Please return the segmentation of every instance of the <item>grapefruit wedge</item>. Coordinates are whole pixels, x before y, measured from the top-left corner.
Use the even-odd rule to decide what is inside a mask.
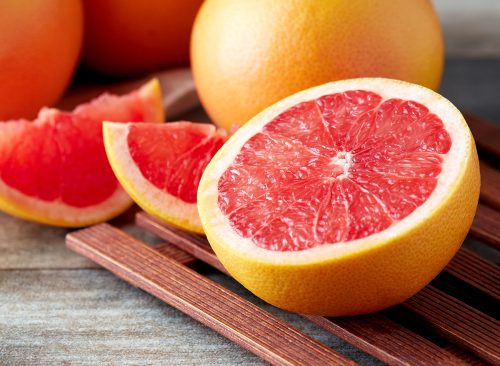
[[[226,132],[209,124],[186,122],[172,122],[160,125],[145,123],[117,123],[105,122],[103,130],[106,152],[113,171],[121,184],[138,205],[151,215],[175,226],[194,232],[203,233],[197,209],[196,200],[197,189],[203,171],[210,160],[226,140]]]
[[[373,312],[401,302],[418,292],[438,274],[459,248],[471,224],[478,201],[480,180],[475,143],[461,114],[449,101],[429,89],[400,81],[378,78],[361,78],[325,84],[288,97],[260,113],[234,134],[209,163],[202,177],[198,192],[198,206],[203,227],[216,254],[230,273],[253,293],[275,306],[296,312],[333,316],[352,315]]]
[[[79,105],[72,113],[54,109],[43,108],[34,121],[20,120],[0,123],[0,210],[21,218],[55,226],[78,227],[104,221],[118,215],[130,206],[132,201],[116,180],[106,158],[102,137],[102,120],[115,120],[163,122],[164,118],[161,93],[158,81],[154,80],[125,96],[103,95],[87,104]]]

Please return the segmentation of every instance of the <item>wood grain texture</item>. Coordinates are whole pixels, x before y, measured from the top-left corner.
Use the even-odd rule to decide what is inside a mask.
[[[24,270],[0,271],[0,366],[57,366],[61,365],[80,366],[130,366],[149,365],[153,366],[174,365],[194,366],[205,365],[221,366],[234,365],[263,366],[267,363],[174,308],[123,281],[104,269]],[[212,280],[219,281],[233,289],[240,288],[220,274],[208,274]],[[301,327],[315,336],[328,340],[315,329]],[[347,347],[331,340],[328,345],[344,351]],[[359,361],[373,364],[365,357]],[[297,323],[297,319],[288,317],[288,321]],[[351,349],[350,354],[358,353]]]
[[[493,247],[500,249],[500,212],[481,204],[479,204],[477,208],[476,214],[472,225],[469,234],[474,237]]]
[[[500,364],[500,322],[471,307],[447,294],[431,286],[428,286],[401,305],[422,317],[422,320],[426,322],[444,337],[452,342],[460,345],[485,360],[494,364]]]
[[[59,269],[82,268],[97,268],[96,264],[89,260],[72,252],[65,247],[64,242],[64,237],[69,230],[41,225],[24,221],[0,212],[0,270],[33,269]]]
[[[70,248],[98,263],[119,277],[157,297],[192,317],[269,362],[276,365],[335,364],[341,365],[356,364],[348,359],[238,296],[224,288],[171,259],[160,254],[153,249],[121,231],[107,224],[102,224],[67,235],[67,244]]]
[[[481,185],[480,198],[482,202],[496,210],[500,210],[500,171],[496,169],[489,164],[483,161],[480,162],[481,181]],[[500,134],[500,130],[498,133]]]
[[[336,336],[348,342],[380,360],[391,365],[432,365],[437,360],[443,364],[458,364],[462,363],[456,357],[427,340],[381,315],[377,314],[366,317],[354,318],[333,318],[329,319],[316,316],[303,316],[307,319],[322,327]],[[175,245],[226,274],[227,272],[213,252],[205,238],[199,235],[188,233],[169,226],[143,212],[139,212],[136,216],[136,221],[138,225],[153,232],[166,241]]]
[[[422,337],[416,334],[381,314],[368,315],[348,318],[329,318],[306,315],[304,317],[333,334],[338,336],[382,361],[390,365],[455,365],[467,365],[462,359]]]
[[[471,113],[464,113],[464,116],[467,122],[476,142],[477,147],[481,150],[496,157],[500,157],[500,134],[499,132],[500,128],[492,122],[490,122]]]
[[[500,302],[500,271],[496,265],[475,254],[471,251],[465,248],[461,248],[452,260],[447,266],[444,271],[480,290]]]
[[[196,258],[192,256],[186,252],[181,250],[177,247],[169,243],[162,243],[151,246],[152,248],[162,255],[170,258],[181,264],[187,265],[188,266],[192,264],[196,261]]]

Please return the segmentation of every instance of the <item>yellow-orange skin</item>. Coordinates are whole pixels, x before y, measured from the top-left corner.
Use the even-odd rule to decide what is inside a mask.
[[[126,0],[84,0],[85,16],[85,35],[84,58],[85,63],[92,68],[105,74],[116,76],[125,76],[146,73],[164,68],[188,63],[189,57],[189,42],[192,25],[197,12],[203,0],[150,0],[146,1]]]
[[[1,0],[0,5],[0,121],[21,118],[34,118],[41,107],[53,105],[63,93],[72,76],[78,61],[81,49],[83,30],[83,12],[80,0]]]
[[[251,292],[272,305],[295,312],[328,316],[347,316],[374,312],[401,303],[425,287],[448,263],[460,247],[472,223],[479,198],[480,182],[479,164],[475,143],[468,127],[460,112],[454,108],[457,120],[454,127],[465,131],[465,153],[462,159],[460,172],[434,209],[403,231],[357,249],[346,249],[336,254],[312,257],[302,262],[295,262],[289,258],[273,259],[271,254],[266,258],[256,252],[244,250],[238,241],[220,229],[224,224],[217,201],[219,178],[230,162],[226,158],[240,142],[250,138],[253,127],[291,107],[301,100],[328,93],[337,84],[351,84],[354,80],[345,80],[313,88],[294,95],[265,109],[234,134],[218,152],[207,167],[201,179],[198,191],[198,211],[207,237],[216,255],[231,275]],[[378,80],[382,89],[407,84],[399,81]],[[443,99],[436,94],[432,99]],[[365,83],[372,82],[368,78]]]
[[[440,25],[430,0],[407,0],[403,1],[385,0],[376,1],[366,0],[206,0],[198,14],[193,30],[191,48],[191,62],[195,80],[203,105],[214,122],[229,131],[234,124],[242,125],[264,108],[281,99],[298,91],[327,82],[341,79],[378,76],[404,80],[425,86],[435,90],[439,87],[443,68],[443,41]]]

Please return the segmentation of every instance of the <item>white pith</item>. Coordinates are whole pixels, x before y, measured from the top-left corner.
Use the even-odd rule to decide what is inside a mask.
[[[461,179],[470,147],[473,142],[467,126],[459,111],[447,100],[429,89],[400,81],[387,79],[369,78],[365,79],[354,79],[330,83],[295,94],[277,103],[259,114],[237,131],[219,151],[205,170],[198,193],[198,202],[204,202],[200,207],[203,225],[206,231],[222,245],[230,248],[234,252],[263,262],[304,264],[320,260],[355,253],[377,245],[410,230],[424,220],[445,200],[450,196],[455,186]],[[228,218],[220,211],[217,201],[218,195],[217,188],[220,177],[231,164],[245,143],[269,122],[285,110],[303,101],[319,98],[324,95],[343,92],[349,90],[366,90],[375,92],[384,99],[397,98],[416,101],[424,105],[441,119],[452,140],[451,150],[443,157],[442,170],[435,189],[426,201],[408,216],[384,230],[364,238],[351,241],[324,245],[309,249],[292,252],[280,252],[267,250],[256,246],[252,240],[241,236],[232,228]],[[347,154],[331,163],[345,167],[349,165]]]
[[[125,189],[136,202],[140,206],[146,211],[155,216],[168,216],[179,225],[186,224],[197,229],[202,226],[199,217],[196,203],[188,203],[158,188],[146,179],[131,156],[127,140],[129,132],[130,123],[119,123],[105,122],[103,128],[105,132],[110,137],[105,140],[111,142],[111,146],[106,145],[108,156],[112,155],[113,157],[110,161],[111,165],[122,185]]]

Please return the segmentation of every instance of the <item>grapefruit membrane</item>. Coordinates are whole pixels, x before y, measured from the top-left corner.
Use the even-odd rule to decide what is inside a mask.
[[[210,162],[201,180],[198,193],[198,206],[203,227],[216,254],[230,273],[253,293],[272,304],[285,309],[303,313],[338,316],[372,312],[401,302],[416,293],[441,271],[459,248],[472,222],[479,195],[479,173],[477,155],[473,138],[460,112],[445,98],[424,87],[390,79],[376,78],[360,78],[325,84],[293,95],[264,110],[235,133]]]
[[[196,205],[196,193],[201,176],[209,161],[226,140],[226,132],[210,124],[186,122],[171,122],[161,125],[145,123],[117,123],[105,122],[103,130],[106,152],[113,171],[121,184],[139,206],[153,216],[181,228],[194,232],[203,233]]]
[[[105,94],[90,102],[79,106],[71,112],[46,108],[42,109],[34,121],[20,120],[0,123],[0,210],[21,218],[52,225],[73,227],[84,226],[109,219],[121,213],[131,205],[132,201],[116,180],[106,158],[102,137],[102,120],[153,121],[162,122],[164,118],[161,93],[158,81],[154,80],[139,89],[123,96]]]

